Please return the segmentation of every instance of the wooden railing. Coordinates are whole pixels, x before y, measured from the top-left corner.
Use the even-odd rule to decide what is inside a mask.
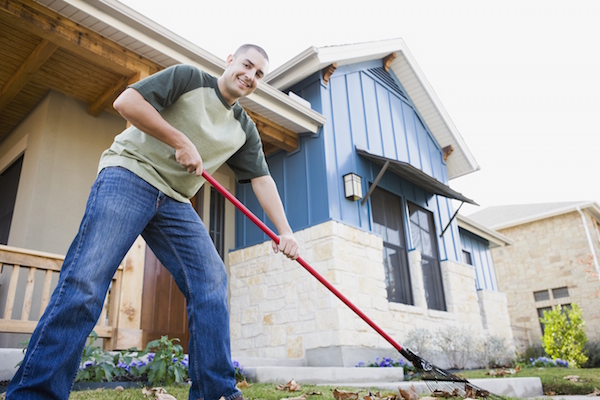
[[[0,245],[0,333],[18,333],[29,334],[33,333],[38,321],[48,304],[53,288],[56,284],[64,258],[63,256]],[[104,350],[112,350],[117,323],[119,302],[122,283],[122,266],[120,266],[114,277],[100,317],[94,330],[103,341]],[[32,316],[32,308],[35,304],[33,309],[37,310],[39,305],[39,314]],[[43,282],[39,283],[36,279],[43,275]],[[21,277],[27,274],[26,282]]]

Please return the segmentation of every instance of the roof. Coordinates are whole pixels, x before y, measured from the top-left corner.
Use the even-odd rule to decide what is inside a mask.
[[[0,43],[0,68],[5,74],[0,75],[0,87],[10,86],[14,100],[0,100],[0,108],[5,107],[2,118],[11,116],[10,120],[0,119],[0,141],[16,126],[50,89],[62,92],[88,104],[98,113],[111,110],[112,100],[133,77],[132,72],[138,70],[154,71],[181,63],[193,64],[215,76],[220,76],[226,66],[224,61],[115,0],[9,0],[0,6],[0,21],[3,28]],[[326,120],[324,116],[266,83],[261,83],[254,93],[239,102],[248,110],[296,134],[308,132],[317,133]],[[82,43],[76,42],[78,34]],[[87,80],[84,71],[89,71]]]
[[[479,205],[472,200],[458,192],[455,191],[448,186],[420,170],[409,163],[387,158],[373,154],[363,149],[357,148],[356,151],[358,155],[366,158],[385,168],[389,167],[390,171],[428,191],[428,192],[475,205]]]
[[[578,202],[563,202],[532,204],[493,206],[469,215],[469,218],[478,223],[493,229],[498,230],[516,226],[576,211],[579,209],[586,209],[596,218],[600,220],[600,207],[597,202],[585,201]]]
[[[311,47],[267,75],[264,80],[282,91],[287,88],[316,72],[334,63],[339,66],[353,64],[365,61],[381,59],[393,53],[397,55],[390,64],[390,68],[406,90],[419,113],[441,147],[452,146],[454,150],[447,160],[447,169],[450,180],[480,170],[479,166],[447,112],[402,39],[395,39],[337,46],[321,47]]]
[[[504,235],[477,222],[463,215],[459,214],[457,216],[457,223],[459,227],[480,237],[487,240],[490,244],[490,247],[502,247],[507,245],[511,245],[514,243],[513,240]]]

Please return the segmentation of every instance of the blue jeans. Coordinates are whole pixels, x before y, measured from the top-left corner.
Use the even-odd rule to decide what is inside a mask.
[[[217,400],[222,396],[229,400],[242,395],[235,387],[235,373],[230,354],[229,316],[227,302],[227,277],[225,269],[204,225],[190,204],[182,203],[170,198],[126,169],[111,166],[101,171],[93,185],[80,228],[65,258],[56,289],[30,340],[24,361],[7,389],[7,399],[68,399],[80,362],[86,339],[98,320],[109,285],[122,259],[140,233],[160,261],[170,272],[186,299],[190,333],[189,350],[190,399]]]

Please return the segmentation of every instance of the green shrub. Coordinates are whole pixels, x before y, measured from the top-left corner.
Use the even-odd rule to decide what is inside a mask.
[[[528,361],[542,357],[547,356],[542,345],[536,345],[529,346],[522,352],[524,353],[519,353],[518,358],[519,362],[523,362],[527,363]]]
[[[581,315],[581,310],[574,302],[571,309],[563,309],[560,305],[550,311],[544,311],[544,317],[539,319],[545,325],[544,334],[542,341],[545,352],[553,359],[561,359],[569,362],[569,364],[576,367],[580,366],[586,362],[588,358],[582,351],[587,341],[586,333],[583,330],[584,322]]]
[[[586,362],[582,364],[582,368],[600,368],[600,342],[594,341],[596,342],[587,342],[584,348],[584,352],[588,358]]]

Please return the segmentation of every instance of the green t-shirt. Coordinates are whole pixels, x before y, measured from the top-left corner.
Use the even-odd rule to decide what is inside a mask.
[[[216,78],[195,67],[187,65],[176,65],[153,75],[132,85],[149,103],[153,105],[166,121],[185,134],[197,148],[203,162],[203,169],[212,174],[225,162],[234,170],[237,182],[244,183],[253,178],[269,174],[258,132],[255,125],[237,101],[232,107],[226,103],[218,88]],[[176,161],[174,149],[168,145],[132,126],[115,137],[113,144],[102,154],[98,170],[111,166],[119,166],[128,169],[170,197],[183,202],[188,202],[205,182],[203,178],[190,173]]]

